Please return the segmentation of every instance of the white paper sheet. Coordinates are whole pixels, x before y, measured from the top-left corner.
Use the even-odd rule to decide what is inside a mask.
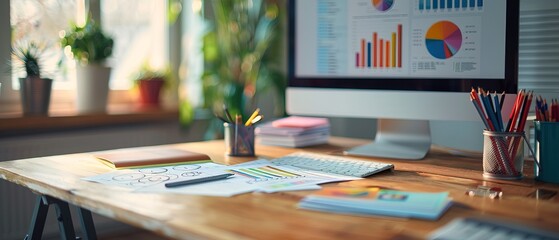
[[[83,179],[87,180],[117,186],[125,187],[137,192],[166,193],[171,193],[228,197],[235,195],[254,191],[271,192],[319,189],[318,184],[359,179],[359,178],[307,171],[293,167],[281,166],[276,166],[264,159],[231,166],[220,165],[212,163],[193,164],[135,169],[119,170]],[[228,179],[169,188],[163,186],[167,182],[185,180],[219,174],[228,172],[236,174]]]
[[[185,180],[194,178],[207,176],[216,173],[223,173],[222,168],[226,166],[213,163],[202,163],[200,164],[190,164],[167,166],[143,168],[117,170],[104,174],[83,178],[84,180],[96,182],[104,184],[123,187],[134,190],[154,185],[163,185],[165,182]]]

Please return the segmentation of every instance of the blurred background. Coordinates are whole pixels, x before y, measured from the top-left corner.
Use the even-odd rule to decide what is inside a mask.
[[[222,105],[227,105],[233,113],[249,114],[258,106],[267,121],[285,116],[284,92],[287,82],[286,1],[280,0],[58,0],[3,0],[0,6],[0,161],[107,149],[186,142],[220,138],[222,134],[221,124],[213,114],[222,114]],[[519,79],[519,88],[532,90],[543,96],[556,96],[559,91],[559,13],[559,1],[547,0],[521,0]],[[112,54],[101,63],[112,68],[108,88],[108,101],[103,111],[82,113],[76,109],[76,103],[81,96],[77,92],[79,62],[75,62],[75,54],[61,41],[68,34],[92,22],[96,23],[105,35],[113,39]],[[24,112],[21,97],[20,78],[26,77],[18,58],[13,53],[15,46],[27,45],[32,42],[40,46],[39,63],[42,77],[53,79],[47,112],[30,116]],[[0,239],[19,239],[25,236],[35,199],[32,193],[13,184],[0,180]],[[481,151],[481,122],[431,122],[433,143],[468,150]],[[376,119],[330,118],[332,135],[372,139],[376,127]],[[139,79],[162,77],[165,82],[158,102],[146,104],[141,95]],[[95,216],[99,235],[135,230],[125,225]],[[45,231],[45,237],[57,237],[56,221],[49,221]]]

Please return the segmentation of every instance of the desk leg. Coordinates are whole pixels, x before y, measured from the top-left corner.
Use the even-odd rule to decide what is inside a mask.
[[[77,206],[80,220],[80,224],[83,231],[84,231],[85,237],[86,240],[96,240],[96,232],[94,224],[91,213],[89,210],[78,207]]]
[[[42,238],[42,234],[46,220],[48,209],[51,204],[55,206],[57,220],[62,239],[69,240],[73,240],[77,239],[74,229],[68,203],[58,199],[47,196],[39,196],[37,199],[28,234],[26,235],[25,240],[39,240]],[[96,240],[96,234],[92,218],[90,211],[82,208],[78,208],[80,223],[84,232],[86,240]]]
[[[45,222],[48,211],[48,204],[43,201],[43,197],[42,196],[38,196],[36,202],[31,221],[31,224],[28,233],[24,239],[27,240],[40,240],[41,238],[44,227]]]
[[[52,198],[50,198],[50,203],[55,205],[56,212],[59,229],[62,239],[67,240],[74,240],[76,239],[76,235],[74,229],[72,221],[69,207],[67,202]]]

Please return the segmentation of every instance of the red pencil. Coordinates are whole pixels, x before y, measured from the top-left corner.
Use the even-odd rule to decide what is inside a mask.
[[[512,132],[516,125],[516,121],[518,117],[518,115],[521,109],[522,104],[524,100],[524,90],[520,90],[520,92],[519,92],[514,106],[510,116],[508,125],[507,126],[507,131]]]
[[[519,120],[519,125],[517,131],[517,132],[521,132],[525,130],[524,129],[527,117],[531,104],[533,97],[533,93],[531,92],[530,91],[527,95],[528,101],[527,99],[527,104],[525,101],[526,106],[523,109],[523,111],[520,119]]]

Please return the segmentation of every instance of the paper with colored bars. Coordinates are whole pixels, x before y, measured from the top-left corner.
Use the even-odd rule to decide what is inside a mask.
[[[271,192],[301,190],[319,189],[318,184],[359,179],[359,178],[313,172],[292,167],[280,166],[275,166],[266,160],[259,160],[232,166],[219,165],[212,163],[197,164],[185,167],[189,165],[172,166],[155,168],[148,168],[125,170],[119,170],[83,179],[111,185],[126,187],[135,192],[162,193],[171,193],[227,197],[239,194],[255,191]],[[235,173],[235,175],[226,179],[222,180],[170,188],[165,187],[164,184],[171,181],[184,180],[191,178],[197,178],[225,172]],[[142,184],[151,180],[150,184]],[[196,171],[186,171],[192,168]]]
[[[270,192],[297,190],[301,190],[318,189],[317,184],[340,181],[354,180],[359,178],[321,173],[317,173],[300,169],[299,168],[283,166],[275,166],[266,161],[261,161],[249,165],[245,165],[227,170],[228,172],[233,173],[241,177],[244,177],[244,181],[249,184],[258,186],[257,191]]]

